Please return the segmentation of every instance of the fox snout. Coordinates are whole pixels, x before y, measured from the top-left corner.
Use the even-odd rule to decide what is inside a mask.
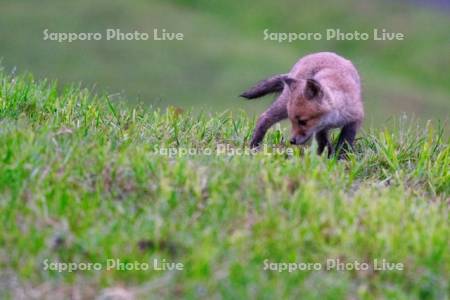
[[[311,137],[311,135],[294,135],[290,140],[290,144],[295,145],[302,145],[308,142]]]

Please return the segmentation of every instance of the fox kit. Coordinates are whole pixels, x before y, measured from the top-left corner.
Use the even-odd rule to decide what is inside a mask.
[[[351,62],[334,53],[328,52],[321,52],[308,55],[300,59],[293,67],[289,73],[274,76],[260,82],[240,96],[249,99],[254,99],[270,93],[280,93],[274,103],[259,117],[251,142],[251,148],[259,146],[269,128],[274,124],[288,117],[292,125],[292,134],[291,143],[296,145],[305,144],[314,134],[318,144],[318,153],[321,154],[326,148],[329,156],[334,152],[328,136],[328,130],[335,128],[342,128],[335,150],[339,153],[353,146],[353,142],[357,131],[361,125],[364,115],[363,105],[361,95],[360,79],[357,71]]]

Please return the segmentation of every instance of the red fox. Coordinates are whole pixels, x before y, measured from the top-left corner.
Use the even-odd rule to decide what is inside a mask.
[[[292,125],[292,136],[290,143],[295,145],[306,144],[314,134],[318,144],[318,153],[321,154],[326,148],[330,157],[334,152],[328,136],[328,130],[335,128],[342,128],[338,140],[335,151],[341,155],[347,151],[349,147],[353,148],[355,136],[362,123],[364,116],[364,111],[361,96],[360,77],[354,65],[348,60],[334,53],[328,52],[321,52],[305,56],[296,63],[289,73],[274,76],[260,82],[240,96],[249,99],[254,99],[272,93],[280,93],[278,97],[274,102],[259,118],[250,144],[252,148],[258,147],[262,141],[268,129],[274,124],[288,117]]]

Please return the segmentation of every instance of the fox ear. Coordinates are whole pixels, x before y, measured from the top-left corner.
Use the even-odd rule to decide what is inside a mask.
[[[283,84],[286,89],[285,90],[290,94],[294,92],[297,89],[299,81],[293,78],[292,78],[289,77],[284,80],[283,79]]]
[[[323,96],[323,90],[321,84],[316,80],[311,78],[306,80],[306,83],[304,91],[304,96],[309,100],[320,100]]]
[[[298,81],[295,79],[290,77],[286,77],[283,81],[283,84],[286,88],[287,86],[288,91],[292,92],[293,91],[297,88],[298,84]]]

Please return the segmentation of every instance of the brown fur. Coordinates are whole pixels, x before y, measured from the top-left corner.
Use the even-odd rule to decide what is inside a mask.
[[[251,143],[251,147],[257,147],[262,141],[267,130],[274,124],[289,117],[292,125],[292,144],[305,144],[314,134],[318,142],[320,154],[327,148],[329,156],[333,151],[328,136],[328,131],[333,128],[342,128],[337,145],[336,150],[346,149],[352,145],[357,131],[362,123],[364,116],[363,104],[361,97],[360,79],[357,70],[350,61],[330,52],[322,52],[304,56],[295,64],[289,73],[275,76],[261,82],[241,96],[250,99],[256,98],[269,93],[281,92],[276,101],[259,117]]]

